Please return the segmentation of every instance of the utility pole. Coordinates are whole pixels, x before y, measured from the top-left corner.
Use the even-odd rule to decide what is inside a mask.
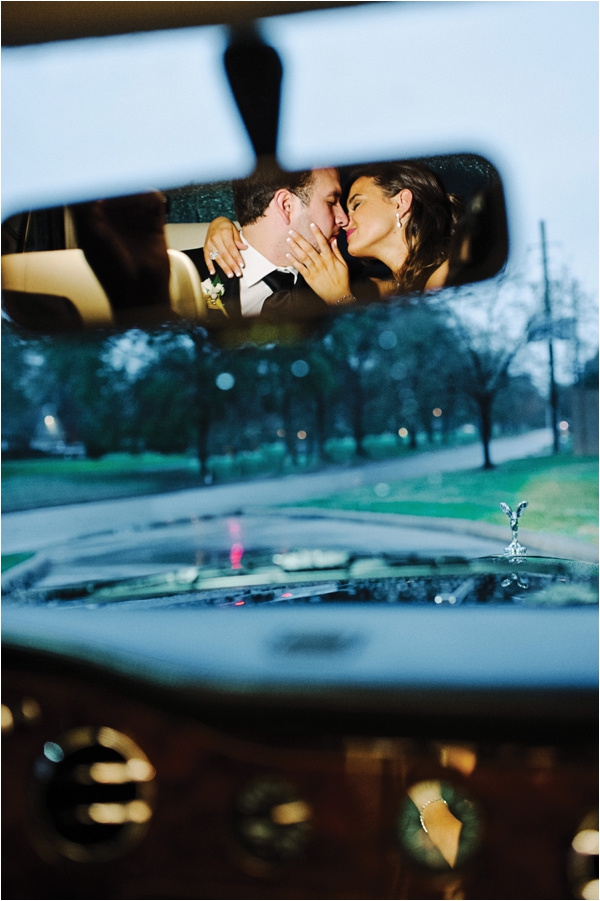
[[[549,366],[549,376],[550,388],[549,393],[553,438],[553,454],[559,454],[558,407],[558,394],[554,374],[554,354],[552,330],[553,326],[551,300],[546,247],[545,222],[541,220],[540,225],[543,267],[544,283],[544,305],[546,321],[548,332]]]

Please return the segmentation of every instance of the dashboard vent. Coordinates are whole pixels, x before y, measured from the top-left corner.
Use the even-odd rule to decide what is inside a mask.
[[[128,737],[108,727],[83,727],[69,731],[56,742],[45,742],[42,755],[36,760],[34,767],[33,816],[37,831],[45,843],[67,858],[81,862],[110,860],[120,856],[142,839],[153,815],[155,791],[155,770],[141,749]]]

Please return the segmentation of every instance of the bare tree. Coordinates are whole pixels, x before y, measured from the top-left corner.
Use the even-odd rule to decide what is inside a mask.
[[[477,411],[480,437],[484,456],[483,469],[493,468],[490,450],[493,427],[494,402],[499,392],[508,385],[511,367],[528,343],[534,308],[534,299],[530,290],[519,278],[503,274],[498,278],[482,284],[462,287],[451,292],[447,291],[432,303],[445,310],[456,339],[456,353],[461,362],[459,379],[461,392],[470,399]]]

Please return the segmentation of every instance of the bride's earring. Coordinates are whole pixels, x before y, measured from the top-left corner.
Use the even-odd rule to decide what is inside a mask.
[[[397,211],[396,215],[397,223],[397,228],[400,229],[402,228],[402,223],[401,218],[399,213]]]

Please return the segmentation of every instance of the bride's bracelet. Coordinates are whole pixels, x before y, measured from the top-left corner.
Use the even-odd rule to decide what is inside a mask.
[[[419,815],[420,823],[424,831],[428,834],[428,830],[425,825],[423,817],[423,813],[428,806],[436,802],[441,802],[448,806],[447,802],[441,797],[437,797],[428,801],[421,807],[419,811]]]
[[[356,297],[351,294],[347,294],[340,298],[335,301],[335,304],[343,304],[352,303],[356,302]]]

